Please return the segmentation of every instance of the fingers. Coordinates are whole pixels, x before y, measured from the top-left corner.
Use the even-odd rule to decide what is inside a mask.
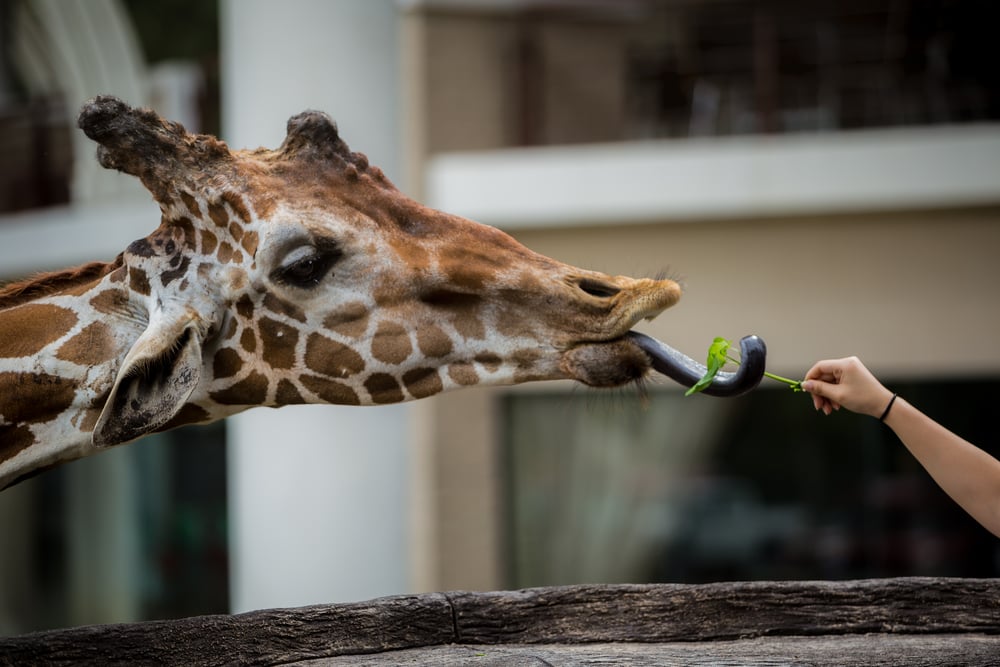
[[[855,362],[856,358],[822,360],[813,365],[806,373],[802,388],[812,395],[814,408],[828,416],[841,408],[845,390],[842,384],[846,375]]]
[[[845,372],[856,363],[860,365],[860,361],[855,357],[848,357],[846,358],[821,360],[814,364],[805,375],[805,380],[819,380],[829,383],[839,383]]]
[[[852,411],[875,415],[887,391],[856,356],[841,359],[825,360],[816,363],[806,374],[802,388],[813,395],[814,407],[828,415],[842,407],[846,407]]]
[[[839,410],[841,406],[840,399],[840,387],[835,382],[830,382],[824,379],[813,379],[804,381],[802,388],[811,394],[815,409],[823,411],[825,415],[830,415],[834,410]]]

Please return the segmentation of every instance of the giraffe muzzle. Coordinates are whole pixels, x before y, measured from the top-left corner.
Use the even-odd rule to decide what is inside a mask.
[[[747,393],[757,387],[764,374],[766,362],[766,346],[763,340],[756,335],[745,336],[740,342],[741,361],[737,370],[733,372],[720,371],[710,386],[701,393],[719,397],[734,397]],[[691,387],[703,377],[707,370],[705,366],[666,344],[647,335],[632,331],[626,335],[626,339],[643,351],[649,357],[653,370],[665,375],[686,387]]]

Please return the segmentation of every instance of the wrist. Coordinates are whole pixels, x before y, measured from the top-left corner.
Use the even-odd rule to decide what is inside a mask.
[[[900,425],[901,419],[905,419],[904,415],[914,408],[901,396],[897,397],[885,418],[882,422],[895,432],[896,427]]]
[[[863,412],[868,415],[876,419],[884,422],[889,417],[885,410],[894,400],[895,393],[880,385],[874,393],[866,401],[866,406]],[[892,412],[893,407],[888,413]]]
[[[884,423],[888,417],[898,397],[898,394],[892,393],[891,397],[888,401],[884,409],[879,417],[879,421]]]

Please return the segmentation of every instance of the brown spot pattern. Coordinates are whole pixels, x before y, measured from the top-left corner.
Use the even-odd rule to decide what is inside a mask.
[[[25,373],[3,372],[0,376],[0,413],[6,422],[17,424],[47,421],[52,415],[63,412],[71,406],[75,396],[76,384],[68,379],[53,375],[41,373]]]
[[[403,401],[405,397],[399,384],[395,377],[391,375],[383,373],[374,373],[366,379],[364,384],[372,399],[376,403],[382,404],[397,403]]]
[[[371,344],[371,351],[374,358],[389,364],[399,364],[406,360],[412,352],[412,346],[407,329],[400,325],[392,322],[381,322],[378,327]]]
[[[20,357],[33,355],[68,332],[78,321],[76,314],[67,309],[52,305],[40,304],[26,304],[3,312],[0,318],[0,357]]]
[[[218,245],[218,239],[216,235],[207,229],[203,229],[200,231],[201,245],[201,254],[209,255],[213,253]]]
[[[88,408],[81,412],[78,417],[77,424],[77,428],[82,432],[93,432],[102,411],[100,408]]]
[[[243,366],[243,361],[239,354],[234,350],[230,348],[221,348],[215,355],[213,359],[213,377],[217,379],[232,377],[238,374]]]
[[[260,320],[259,327],[262,344],[262,359],[273,368],[287,369],[292,368],[295,362],[295,355],[299,334],[295,328],[273,319],[264,317]]]
[[[222,242],[219,246],[216,256],[219,262],[224,264],[230,262],[233,256],[233,247],[227,242]]]
[[[148,277],[144,270],[132,265],[129,269],[129,285],[131,290],[137,293],[148,296],[151,292]]]
[[[276,391],[275,401],[279,405],[301,404],[305,402],[301,395],[293,383],[285,378],[279,381]]]
[[[114,283],[119,283],[124,282],[127,276],[127,267],[122,266],[112,271],[109,275],[109,280]]]
[[[177,263],[177,267],[168,271],[165,271],[160,274],[161,283],[163,286],[167,286],[173,281],[184,276],[190,264],[190,256],[185,256]]]
[[[210,397],[218,403],[226,405],[262,405],[266,399],[269,384],[267,377],[255,371],[244,379],[236,383],[227,389],[211,392]]]
[[[211,202],[208,206],[208,213],[213,222],[219,227],[224,229],[228,227],[229,223],[229,215],[224,205],[220,202]]]
[[[299,306],[281,299],[272,293],[268,293],[265,297],[263,304],[265,308],[275,313],[285,315],[300,322],[306,322],[306,314]]]
[[[11,459],[22,451],[35,443],[35,438],[28,426],[22,425],[5,424],[0,426],[0,462]]]
[[[422,354],[428,358],[441,358],[450,354],[453,349],[453,344],[450,338],[441,328],[434,325],[429,325],[419,329],[417,333],[417,340],[418,346]]]
[[[254,312],[254,303],[250,298],[244,295],[235,303],[236,310],[239,315],[247,320],[252,319]]]
[[[254,257],[258,248],[259,238],[257,232],[249,231],[244,234],[241,244],[244,249],[250,257]]]
[[[500,367],[502,363],[502,359],[498,355],[491,353],[483,353],[476,355],[475,360],[486,368],[490,372],[496,372]]]
[[[486,283],[488,277],[492,277],[492,273],[486,273],[494,268],[483,253],[477,253],[472,258],[464,252],[459,253],[449,252],[447,250],[438,256],[439,267],[448,277],[448,284],[470,293],[480,292]]]
[[[417,399],[428,397],[434,395],[443,391],[443,383],[436,369],[432,368],[419,368],[404,373],[403,378],[403,382],[410,394]]]
[[[525,370],[534,368],[537,363],[543,356],[542,352],[536,349],[526,348],[515,351],[510,355],[510,359],[516,366],[519,369]]]
[[[301,379],[303,386],[326,403],[344,405],[360,405],[360,400],[355,391],[346,384],[318,376],[304,375]]]
[[[414,271],[423,271],[429,268],[431,263],[431,255],[424,247],[415,242],[411,236],[407,235],[398,235],[392,234],[390,238],[393,248],[408,268]]]
[[[188,217],[181,217],[168,224],[178,228],[183,232],[184,244],[190,251],[196,251],[197,236],[193,222]]]
[[[323,323],[324,328],[350,338],[359,338],[367,331],[368,321],[368,311],[364,304],[357,302],[348,304],[336,312],[328,316]]]
[[[99,321],[88,325],[72,338],[64,343],[57,352],[56,356],[61,359],[75,362],[79,364],[91,366],[100,364],[114,357],[116,353],[110,327],[106,323]]]
[[[223,201],[227,203],[240,220],[244,223],[250,222],[251,218],[250,212],[243,200],[236,192],[227,191],[222,194]]]
[[[365,362],[359,354],[349,347],[313,332],[308,338],[305,356],[305,362],[306,366],[316,372],[335,377],[346,377],[363,371],[365,367]]]
[[[193,196],[186,192],[181,191],[180,197],[185,206],[194,217],[200,219],[202,216],[199,204]]]
[[[127,309],[128,301],[128,297],[126,292],[118,289],[113,289],[102,292],[91,299],[89,304],[96,310],[104,314],[114,314],[122,312]]]
[[[256,335],[253,329],[246,327],[240,337],[240,346],[247,352],[253,354],[256,350]]]
[[[469,315],[465,317],[454,317],[452,321],[457,331],[463,338],[468,339],[481,340],[486,338],[486,329],[484,324],[479,317]]]
[[[465,362],[448,365],[448,371],[449,377],[456,383],[463,386],[472,386],[478,384],[479,380],[478,374],[472,365]]]

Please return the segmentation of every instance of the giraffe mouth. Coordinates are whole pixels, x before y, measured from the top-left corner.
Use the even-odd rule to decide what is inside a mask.
[[[639,380],[652,370],[667,376],[685,387],[693,387],[708,371],[705,366],[663,342],[641,333],[630,331],[623,337],[606,342],[585,344],[569,350],[562,358],[562,369],[571,377],[592,387],[614,387]],[[718,397],[735,397],[749,392],[760,383],[765,369],[766,347],[763,340],[756,336],[747,336],[740,341],[741,363],[735,372],[719,372],[703,393]]]
[[[732,372],[720,371],[711,384],[702,393],[719,397],[735,397],[746,393],[757,387],[764,374],[766,362],[766,346],[763,340],[756,335],[745,336],[740,342],[741,361],[736,371]],[[685,387],[690,387],[697,383],[706,373],[706,367],[663,342],[644,334],[632,331],[625,338],[649,356],[652,369],[669,377]]]

